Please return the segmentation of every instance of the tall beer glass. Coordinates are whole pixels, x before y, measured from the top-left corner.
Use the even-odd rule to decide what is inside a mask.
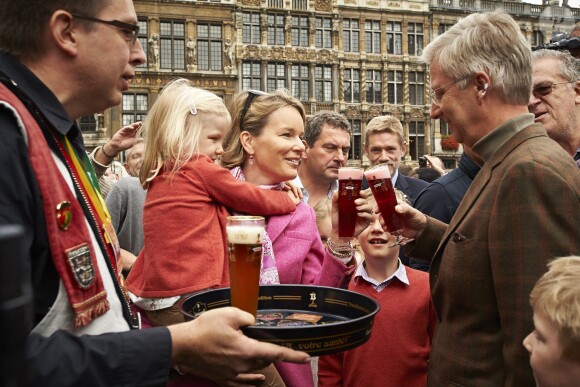
[[[357,216],[356,206],[354,202],[359,197],[362,184],[363,174],[363,170],[358,168],[345,167],[338,170],[339,186],[339,197],[338,201],[339,209],[339,237],[344,238],[352,238],[354,234]]]
[[[231,216],[227,218],[226,230],[228,239],[229,255],[230,289],[230,295],[231,305],[250,313],[256,317],[257,311],[259,288],[259,279],[261,266],[262,248],[262,243],[265,226],[265,218],[257,216]]]
[[[397,203],[395,192],[392,184],[390,171],[387,164],[380,164],[366,170],[364,174],[367,180],[385,223],[388,232],[392,234],[402,230],[403,224],[399,214],[394,210]]]

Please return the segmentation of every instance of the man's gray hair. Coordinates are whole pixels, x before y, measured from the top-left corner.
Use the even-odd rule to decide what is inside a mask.
[[[533,52],[533,57],[534,61],[542,59],[553,59],[559,61],[559,70],[561,74],[567,81],[571,82],[575,82],[580,80],[580,59],[573,57],[568,51],[564,51],[544,49],[541,49]]]
[[[503,102],[513,104],[527,104],[530,96],[532,83],[532,65],[531,48],[516,22],[508,14],[501,12],[491,13],[474,13],[460,20],[446,32],[438,37],[426,47],[421,57],[422,61],[429,64],[436,63],[444,74],[456,80],[479,71],[485,72],[491,79],[493,89],[497,91]],[[468,79],[458,82],[458,87],[462,88],[467,85]]]

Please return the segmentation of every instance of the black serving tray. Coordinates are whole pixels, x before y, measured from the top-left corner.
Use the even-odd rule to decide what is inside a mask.
[[[376,301],[364,295],[336,288],[305,285],[266,285],[260,287],[257,325],[242,327],[244,334],[249,337],[306,352],[313,356],[335,353],[354,348],[364,343],[369,339],[372,329],[374,318],[380,307]],[[230,288],[223,288],[198,293],[185,297],[181,304],[181,310],[188,319],[192,319],[204,311],[226,306],[230,306]],[[302,326],[294,326],[297,321],[301,321]]]

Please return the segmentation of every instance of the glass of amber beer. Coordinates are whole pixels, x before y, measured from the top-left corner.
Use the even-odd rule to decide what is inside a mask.
[[[258,216],[231,216],[227,218],[226,231],[228,240],[229,256],[230,288],[230,295],[231,305],[250,313],[256,317],[257,312],[262,251],[262,243],[265,226],[265,218]]]
[[[396,236],[396,240],[394,245],[404,245],[413,239],[403,238],[400,234],[403,228],[403,223],[400,215],[395,211],[395,207],[398,203],[392,182],[389,168],[387,164],[379,164],[368,169],[364,173],[385,223],[386,228],[389,233]]]
[[[339,189],[338,187],[339,193],[338,203],[339,209],[339,237],[344,238],[352,238],[354,234],[357,216],[356,206],[354,202],[359,197],[362,184],[363,174],[363,170],[359,168],[344,167],[338,169]]]

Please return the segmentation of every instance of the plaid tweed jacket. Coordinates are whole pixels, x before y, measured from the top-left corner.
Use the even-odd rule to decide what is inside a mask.
[[[427,227],[419,240],[407,249],[409,255],[432,260],[430,281],[433,300],[438,319],[431,352],[428,378],[429,386],[535,386],[528,354],[522,344],[523,338],[533,330],[532,310],[529,304],[529,294],[535,283],[546,270],[546,263],[556,257],[580,253],[580,171],[569,156],[546,133],[540,125],[531,125],[517,133],[499,148],[478,174],[448,226],[430,217]]]

